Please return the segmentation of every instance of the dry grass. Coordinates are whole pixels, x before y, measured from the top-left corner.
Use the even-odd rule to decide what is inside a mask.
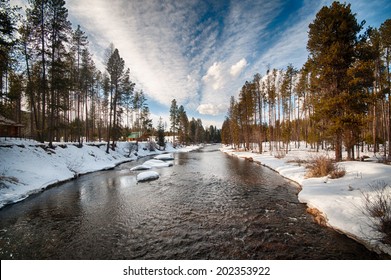
[[[325,156],[319,156],[317,157],[316,157],[307,164],[307,167],[308,171],[306,175],[308,178],[317,177],[321,177],[328,176],[332,179],[340,178],[344,176],[346,173],[345,169],[340,166],[332,160],[328,158]]]
[[[341,177],[345,176],[346,172],[345,168],[344,168],[337,164],[334,164],[334,170],[331,171],[329,175],[330,178],[333,179],[341,178]]]

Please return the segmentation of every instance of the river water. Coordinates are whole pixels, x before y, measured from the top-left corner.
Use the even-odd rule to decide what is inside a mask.
[[[352,240],[327,228],[319,226],[306,211],[306,206],[298,202],[297,195],[299,189],[272,171],[259,165],[223,154],[213,145],[197,152],[175,154],[174,166],[157,169],[161,176],[157,181],[137,183],[135,177],[138,172],[130,171],[131,167],[142,163],[145,159],[121,165],[113,170],[89,174],[47,190],[23,201],[0,210],[0,259],[7,259],[376,259],[380,257]]]

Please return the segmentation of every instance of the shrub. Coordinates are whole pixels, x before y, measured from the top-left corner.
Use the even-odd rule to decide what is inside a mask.
[[[343,177],[346,173],[346,172],[345,168],[340,166],[341,165],[335,164],[334,165],[334,170],[331,171],[329,175],[329,176],[331,179],[335,179]]]
[[[311,160],[307,166],[308,170],[307,175],[309,177],[321,177],[326,176],[334,169],[334,165],[332,161],[328,158],[324,156],[318,156]]]
[[[364,213],[371,218],[372,222],[372,227],[383,234],[381,241],[387,244],[391,244],[391,186],[387,184],[383,181],[379,181],[374,184],[370,186],[370,191],[363,193],[364,201]]]
[[[316,157],[307,164],[308,171],[307,173],[307,177],[311,178],[312,177],[321,177],[328,176],[332,179],[343,177],[346,173],[345,169],[339,165],[329,158],[325,156],[319,156],[317,157]]]

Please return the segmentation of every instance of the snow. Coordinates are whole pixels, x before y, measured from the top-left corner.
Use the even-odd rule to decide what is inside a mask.
[[[142,165],[138,165],[130,169],[132,171],[144,170],[148,170],[151,169],[151,166]]]
[[[168,167],[174,165],[170,162],[168,162],[161,160],[156,159],[152,159],[145,162],[144,162],[143,166],[149,166],[150,168],[163,167]]]
[[[138,182],[142,182],[146,181],[155,180],[159,178],[159,173],[155,171],[146,171],[139,173],[136,178]]]
[[[41,143],[31,140],[24,140],[0,138],[0,208],[6,205],[20,201],[32,194],[39,192],[51,185],[72,179],[80,175],[95,171],[114,168],[117,165],[142,157],[166,153],[183,152],[182,148],[175,149],[170,143],[167,143],[166,151],[149,151],[147,142],[140,142],[138,151],[129,151],[130,144],[126,142],[118,142],[115,151],[110,150],[109,154],[106,153],[106,142],[84,143],[81,148],[77,147],[77,143],[54,143],[55,149],[48,148],[48,143]],[[160,161],[146,162],[143,167],[164,167],[172,164],[159,160]],[[187,150],[200,149],[199,145],[183,149]]]
[[[141,165],[136,166],[130,169],[132,171],[143,170],[147,170],[152,168],[167,167],[172,166],[173,164],[169,162],[164,162],[166,161],[156,159],[152,159],[145,162]]]
[[[158,155],[154,157],[154,159],[161,160],[174,160],[174,156],[171,154],[160,154],[162,155]]]
[[[306,149],[302,143],[302,148],[298,149],[291,148],[289,152],[282,158],[278,158],[268,152],[262,154],[240,151],[236,151],[228,147],[220,149],[225,153],[242,158],[250,158],[255,162],[268,167],[276,171],[286,178],[299,184],[302,188],[298,195],[299,201],[307,204],[308,207],[317,209],[323,213],[329,227],[333,228],[360,242],[369,248],[375,251],[391,254],[391,247],[383,244],[377,241],[380,235],[379,232],[374,231],[371,221],[364,213],[364,193],[371,192],[371,187],[381,182],[391,185],[391,166],[380,163],[368,161],[345,161],[338,164],[347,171],[345,176],[338,179],[331,179],[327,177],[315,178],[306,178],[306,168],[301,164],[297,163],[298,159],[303,160],[309,160],[318,155],[334,156],[325,151],[317,153],[310,149]]]
[[[196,145],[189,145],[191,146],[187,146],[179,148],[176,152],[183,153],[185,153],[200,149],[200,146]]]

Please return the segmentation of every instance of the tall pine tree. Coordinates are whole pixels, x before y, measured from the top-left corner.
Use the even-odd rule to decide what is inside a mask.
[[[309,39],[307,44],[307,48],[310,54],[310,58],[317,67],[319,96],[315,112],[318,120],[328,120],[327,131],[334,144],[335,150],[335,157],[337,161],[342,160],[342,144],[344,128],[344,118],[349,105],[346,101],[346,97],[350,97],[348,90],[348,70],[352,65],[355,59],[355,49],[357,42],[357,36],[362,27],[357,21],[350,8],[350,4],[342,4],[334,1],[330,7],[325,6],[318,12],[314,21],[309,26]]]
[[[113,141],[112,146],[113,151],[115,148],[115,141],[117,134],[118,127],[117,116],[117,107],[119,100],[120,102],[121,94],[120,87],[122,79],[123,79],[125,63],[122,57],[120,57],[118,49],[116,48],[108,60],[106,67],[107,72],[109,73],[110,79],[110,100],[109,98],[110,106],[109,125],[108,129],[107,146],[106,152],[109,153],[109,144],[111,137]]]

